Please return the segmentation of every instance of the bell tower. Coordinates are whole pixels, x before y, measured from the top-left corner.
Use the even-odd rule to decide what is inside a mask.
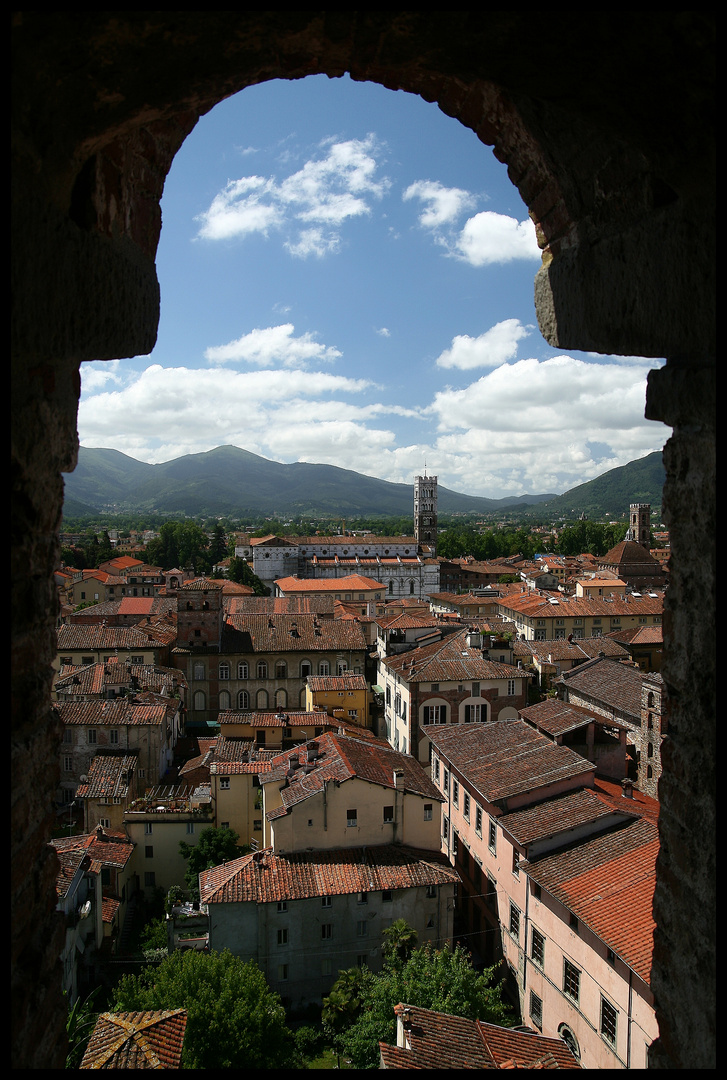
[[[428,546],[431,550],[432,556],[436,555],[437,531],[437,477],[426,476],[426,465],[424,476],[416,476],[414,486],[414,535],[419,547]]]
[[[629,523],[629,527],[624,539],[634,541],[649,550],[650,544],[651,506],[646,503],[630,504]]]

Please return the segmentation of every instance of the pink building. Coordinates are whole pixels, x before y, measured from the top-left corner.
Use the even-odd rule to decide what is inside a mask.
[[[442,808],[442,847],[462,877],[454,932],[487,967],[502,960],[507,966],[509,994],[519,1005],[524,1023],[546,1036],[564,1038],[584,1068],[646,1068],[649,1045],[658,1035],[649,983],[652,941],[651,903],[658,838],[655,823],[643,817],[643,796],[638,802],[595,780],[595,766],[567,747],[556,744],[521,720],[430,729],[432,778],[446,798]]]

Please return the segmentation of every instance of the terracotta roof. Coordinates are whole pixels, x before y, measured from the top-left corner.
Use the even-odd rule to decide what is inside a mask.
[[[383,845],[374,847],[291,853],[277,856],[271,849],[251,853],[200,874],[200,898],[203,903],[239,903],[243,902],[268,903],[330,895],[339,895],[455,883],[461,879],[445,857],[439,853],[421,851],[398,845]]]
[[[176,592],[189,591],[203,591],[222,592],[222,586],[219,582],[208,578],[201,577],[185,582],[177,588]]]
[[[386,585],[376,580],[360,575],[355,574],[339,578],[323,578],[301,579],[294,576],[277,579],[275,583],[283,593],[298,593],[360,591],[385,590]]]
[[[56,878],[56,895],[59,900],[65,898],[76,875],[81,867],[85,869],[90,868],[91,861],[84,849],[55,849],[59,862],[59,866]]]
[[[80,1065],[80,1069],[179,1069],[187,1020],[187,1009],[112,1013],[103,1013],[99,1016]]]
[[[501,1027],[475,1019],[468,1019],[401,1003],[395,1007],[395,1012],[404,1022],[405,1048],[379,1043],[383,1063],[386,1068],[453,1069],[554,1068],[580,1068],[578,1061],[560,1038],[551,1038],[535,1033]]]
[[[634,718],[635,723],[640,724],[641,708],[641,693],[643,674],[638,667],[607,658],[590,661],[562,674],[558,680],[558,684],[563,685],[567,693],[580,694],[610,708],[614,708]]]
[[[584,923],[648,985],[650,978],[655,924],[652,911],[656,874],[655,866],[659,848],[658,828],[653,821],[640,817],[616,830],[588,840],[569,849],[519,864],[529,877],[562,903]]]
[[[227,609],[230,614],[317,614],[329,617],[333,614],[335,602],[332,597],[319,595],[313,596],[296,595],[280,597],[231,597],[226,603]]]
[[[630,655],[627,649],[623,648],[611,635],[574,639],[570,642],[565,638],[523,641],[519,643],[521,647],[542,661],[547,661],[549,656],[553,657],[553,662],[568,661],[581,662],[587,659],[596,658],[602,652],[608,657],[629,659]]]
[[[382,663],[406,682],[448,682],[479,681],[520,677],[530,678],[529,673],[512,665],[488,660],[483,657],[481,648],[469,647],[466,642],[467,629],[463,628],[429,645],[423,645],[403,653],[383,659]]]
[[[622,784],[600,776],[596,776],[593,790],[606,804],[621,810],[625,803],[626,809],[654,822],[658,821],[659,813],[659,802],[650,796],[643,793],[634,785],[631,789],[630,797],[625,796]]]
[[[362,628],[355,622],[321,618],[313,614],[228,614],[223,631],[223,652],[263,653],[301,651],[361,650],[366,648],[366,641]]]
[[[307,677],[307,684],[311,691],[315,692],[332,691],[344,691],[349,690],[354,691],[366,690],[367,686],[365,677],[361,674],[348,674],[333,676],[316,676],[312,675]]]
[[[144,624],[143,628],[137,625],[125,627],[106,627],[95,625],[64,624],[57,629],[57,651],[78,649],[101,650],[105,649],[111,651],[116,649],[125,650],[155,648],[166,642],[174,640],[176,633],[175,629],[164,630],[157,624]]]
[[[155,665],[128,664],[115,657],[108,661],[84,665],[64,665],[55,677],[53,686],[54,692],[79,696],[104,695],[109,688],[123,686],[132,687],[132,678],[136,679],[136,687],[160,693],[166,686],[172,691],[180,687],[187,688],[186,678],[183,672],[176,668],[159,667]]]
[[[558,604],[551,603],[549,598],[539,593],[524,592],[517,594],[511,594],[500,601],[500,606],[512,611],[516,611],[528,617],[553,617],[616,616],[661,615],[663,611],[663,596],[636,596],[630,594],[620,597],[615,595],[612,599],[558,596]]]
[[[513,796],[535,791],[563,781],[575,780],[588,783],[587,775],[595,772],[595,766],[569,748],[557,745],[522,720],[503,720],[481,724],[427,726],[426,734],[439,754],[491,804]]]
[[[163,704],[150,704],[138,705],[126,699],[109,700],[97,699],[89,701],[71,701],[52,703],[52,707],[58,714],[61,721],[65,724],[95,726],[104,725],[114,726],[123,725],[139,726],[164,724],[167,716],[168,706]]]
[[[594,790],[583,788],[502,816],[498,820],[498,824],[512,836],[522,846],[566,833],[571,830],[600,822],[601,829],[618,822],[615,810],[632,817],[640,816],[633,803],[621,797],[621,806],[602,799]]]
[[[76,792],[75,798],[125,798],[128,794],[137,765],[138,750],[129,751],[122,749],[100,748],[91,760],[88,770],[88,781],[80,784]]]
[[[271,773],[262,779],[262,783],[285,780],[291,767],[296,771],[281,790],[283,814],[289,812],[293,806],[321,792],[325,781],[336,780],[340,783],[356,778],[390,789],[396,788],[441,802],[444,798],[417,760],[392,748],[386,741],[378,739],[364,739],[325,733],[319,737],[274,758]]]
[[[102,828],[98,826],[93,832],[74,836],[67,838],[60,838],[51,840],[51,844],[59,851],[80,850],[89,855],[92,860],[104,865],[120,868],[125,867],[132,855],[135,845],[124,832]]]
[[[628,725],[604,716],[596,711],[577,705],[570,704],[554,698],[550,698],[518,711],[520,717],[547,734],[554,737],[570,732],[594,722],[609,727],[632,730]]]

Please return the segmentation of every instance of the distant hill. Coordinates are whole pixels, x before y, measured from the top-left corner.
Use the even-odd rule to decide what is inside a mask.
[[[554,520],[560,517],[571,518],[582,513],[593,519],[607,515],[617,517],[628,512],[630,503],[637,502],[651,503],[652,510],[660,512],[665,475],[661,450],[604,473],[598,477],[544,503],[538,510],[545,510]]]
[[[301,463],[283,464],[266,459],[229,444],[201,454],[189,455],[156,465],[146,464],[112,449],[80,448],[77,467],[73,473],[65,474],[65,518],[101,512],[150,512],[204,516],[255,517],[276,514],[288,516],[410,516],[413,512],[413,484],[397,484],[329,465]],[[495,499],[466,495],[439,486],[439,514],[462,513],[491,513],[506,510],[518,516],[542,503],[550,512],[569,513],[570,506],[560,502],[580,490],[589,488],[588,505],[594,507],[600,496],[589,489],[624,470],[616,470],[562,496],[545,494]],[[638,495],[631,490],[619,500],[614,493],[614,514],[627,509],[630,500],[661,502],[661,485],[656,498]],[[619,490],[630,487],[626,477]],[[625,467],[626,471],[640,463],[636,462]]]

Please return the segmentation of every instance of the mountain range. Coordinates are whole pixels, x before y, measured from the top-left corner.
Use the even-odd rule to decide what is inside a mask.
[[[163,514],[183,514],[190,517],[221,516],[244,519],[276,514],[288,517],[329,515],[344,518],[413,515],[413,484],[393,483],[330,465],[302,463],[281,464],[228,444],[204,453],[183,456],[161,464],[148,464],[111,449],[81,447],[75,472],[65,474],[64,515],[66,519],[102,513],[153,512]],[[562,495],[544,494],[493,499],[463,494],[438,486],[438,514],[507,512],[509,516],[526,516],[547,507],[548,516],[570,516],[584,512],[592,517],[606,513],[621,515],[632,501],[648,502],[660,508],[664,474],[660,451],[605,474]]]

